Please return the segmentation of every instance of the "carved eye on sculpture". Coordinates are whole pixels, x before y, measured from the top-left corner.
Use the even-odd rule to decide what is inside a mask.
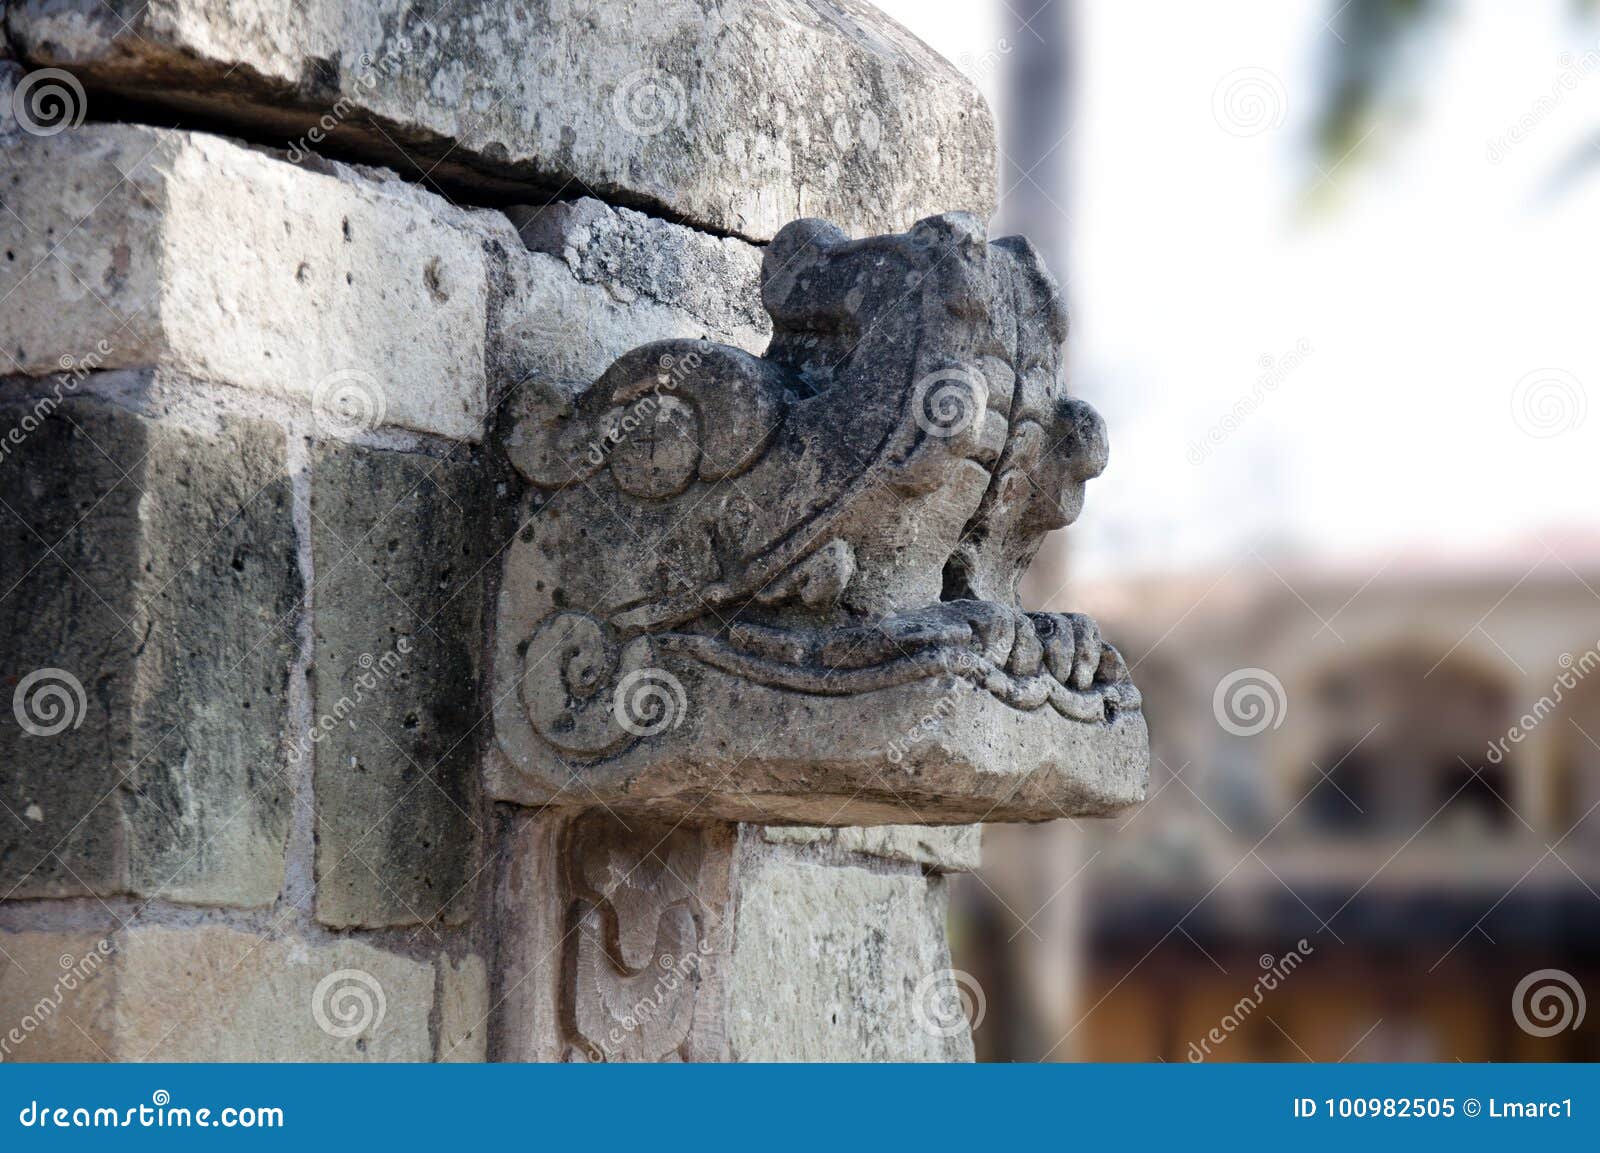
[[[699,425],[694,409],[674,395],[649,396],[631,406],[612,408],[604,418],[607,434],[614,446],[610,453],[610,468],[616,484],[623,492],[645,499],[659,499],[683,493],[695,476],[701,458]]]

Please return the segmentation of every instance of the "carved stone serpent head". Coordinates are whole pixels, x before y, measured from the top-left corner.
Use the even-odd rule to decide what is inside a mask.
[[[1086,616],[1022,612],[1017,585],[1046,533],[1077,518],[1086,485],[1107,463],[1106,428],[1093,408],[1066,395],[1058,371],[1067,322],[1053,283],[1032,246],[1016,237],[989,243],[977,219],[957,213],[923,220],[906,233],[852,241],[827,223],[803,219],[783,229],[764,254],[763,299],[775,332],[763,357],[705,341],[669,340],[635,348],[579,393],[526,396],[504,450],[531,487],[525,526],[507,553],[498,608],[492,685],[499,764],[490,788],[498,796],[772,822],[848,824],[1029,820],[1114,811],[1143,797],[1148,745],[1139,696],[1120,657]]]

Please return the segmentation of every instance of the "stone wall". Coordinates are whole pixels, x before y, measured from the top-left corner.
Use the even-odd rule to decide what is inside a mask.
[[[495,432],[522,390],[591,382],[621,353],[653,338],[706,337],[759,353],[770,331],[759,297],[760,244],[791,216],[828,215],[855,234],[903,227],[933,211],[993,206],[992,128],[981,100],[947,65],[868,7],[780,0],[702,7],[609,0],[467,6],[436,22],[388,0],[273,1],[241,12],[196,1],[10,0],[1,60],[0,211],[0,630],[11,709],[0,710],[0,1049],[3,1059],[317,1059],[321,1060],[971,1058],[965,1027],[931,1024],[917,1001],[947,967],[944,873],[976,862],[972,829],[796,830],[616,817],[573,798],[537,809],[488,800],[483,781],[494,769],[484,671],[501,550],[522,528]]]

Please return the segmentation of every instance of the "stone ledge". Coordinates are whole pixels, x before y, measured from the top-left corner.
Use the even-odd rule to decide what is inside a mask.
[[[453,438],[478,439],[487,407],[485,348],[489,284],[482,238],[449,219],[460,211],[407,185],[370,180],[343,166],[331,174],[304,169],[219,137],[126,125],[92,124],[44,138],[15,132],[2,145],[13,175],[1,193],[10,212],[0,213],[0,243],[13,258],[0,263],[0,295],[10,295],[0,318],[0,341],[27,374],[48,375],[74,360],[95,369],[170,365],[200,379],[313,403],[332,433],[388,424]]]
[[[445,7],[432,18],[396,0],[268,0],[242,7],[187,0],[16,0],[8,22],[18,53],[33,64],[69,68],[90,87],[90,105],[123,96],[267,135],[301,152],[323,149],[384,163],[418,177],[506,197],[520,190],[579,191],[677,216],[705,228],[766,241],[790,218],[823,215],[858,235],[897,230],[936,211],[967,210],[986,217],[994,210],[997,165],[992,117],[978,92],[956,69],[880,12],[859,0],[739,0],[709,8],[693,0],[576,0],[530,5],[501,0]]]
[[[861,827],[761,826],[761,835],[769,843],[828,848],[844,854],[857,854],[920,865],[940,872],[971,872],[981,866],[981,825],[937,826],[904,825]]]

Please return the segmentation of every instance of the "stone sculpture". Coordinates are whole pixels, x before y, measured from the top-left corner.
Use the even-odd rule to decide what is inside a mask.
[[[805,219],[784,227],[764,253],[763,304],[773,319],[773,340],[761,358],[715,342],[652,342],[619,357],[595,383],[569,396],[548,387],[521,389],[503,447],[530,487],[502,576],[491,686],[500,763],[489,771],[497,796],[780,823],[851,824],[1031,820],[1111,812],[1143,798],[1148,742],[1139,697],[1121,657],[1085,615],[1022,612],[1017,584],[1048,531],[1071,523],[1108,458],[1104,422],[1088,404],[1066,396],[1059,372],[1066,313],[1035,249],[1017,237],[990,243],[976,217],[952,214],[924,219],[906,233],[853,241],[828,223]]]

